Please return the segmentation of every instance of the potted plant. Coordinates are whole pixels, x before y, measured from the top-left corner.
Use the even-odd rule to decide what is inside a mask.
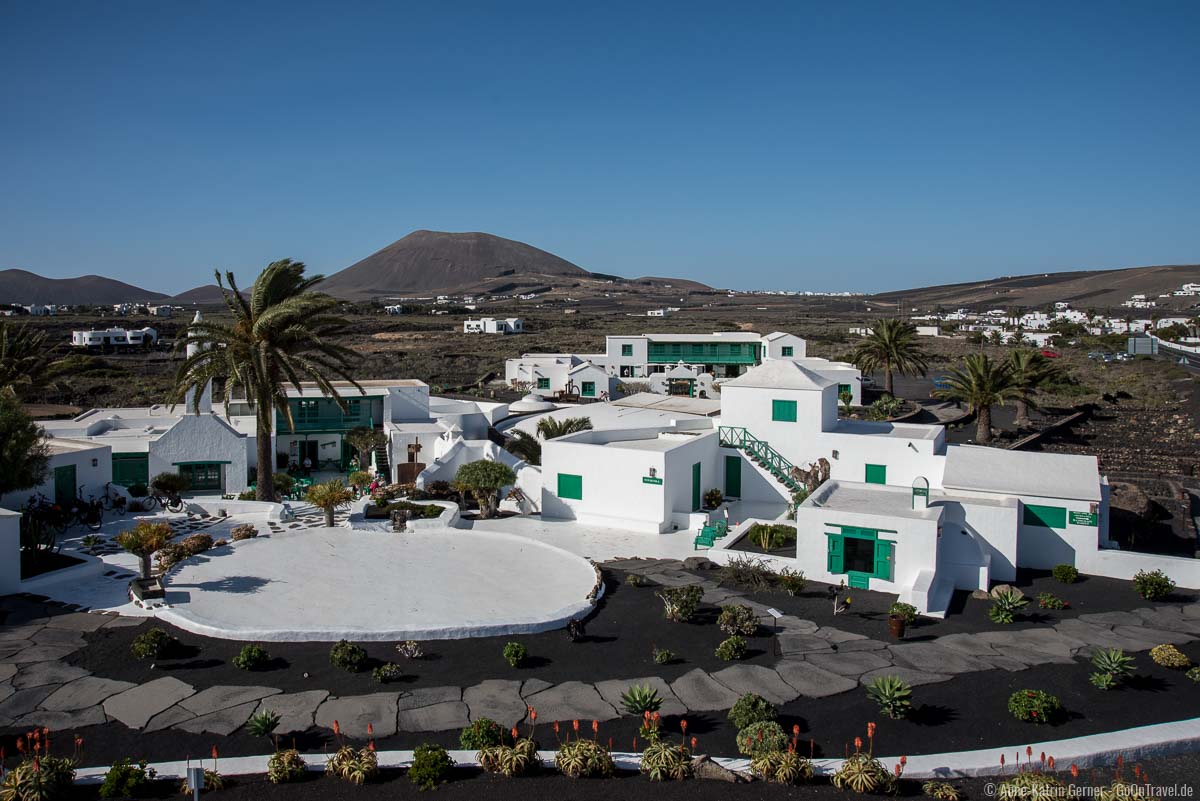
[[[890,636],[896,640],[903,639],[906,632],[907,626],[915,622],[917,615],[917,610],[913,605],[901,602],[895,602],[890,606],[888,620]]]
[[[131,529],[119,534],[116,538],[117,543],[127,551],[139,557],[141,565],[141,577],[131,582],[131,589],[135,597],[140,600],[165,597],[165,589],[160,578],[151,576],[151,556],[170,542],[174,532],[168,524],[160,522],[141,521]]]

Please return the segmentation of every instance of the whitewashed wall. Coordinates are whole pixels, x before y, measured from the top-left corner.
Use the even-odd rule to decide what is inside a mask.
[[[224,462],[224,493],[239,493],[247,487],[248,470],[247,437],[230,426],[222,417],[212,414],[199,415],[185,415],[170,429],[149,445],[149,478],[163,472],[178,473],[178,463],[204,461]]]
[[[112,479],[112,451],[108,445],[96,444],[88,447],[51,454],[45,479],[39,486],[22,491],[9,493],[0,498],[0,508],[16,509],[24,505],[30,498],[39,493],[52,500],[55,496],[54,468],[74,465],[76,470],[75,493],[79,493],[82,485],[82,495],[85,500],[90,496],[102,496]],[[96,465],[91,465],[94,458]]]

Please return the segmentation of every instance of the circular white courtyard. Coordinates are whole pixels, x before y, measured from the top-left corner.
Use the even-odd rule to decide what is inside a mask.
[[[323,528],[278,533],[220,548],[185,562],[169,575],[166,602],[170,608],[158,610],[157,617],[191,632],[217,638],[255,641],[422,640],[537,632],[560,627],[572,618],[586,616],[592,607],[588,599],[597,577],[589,561],[552,546],[510,534],[460,530],[395,534]]]

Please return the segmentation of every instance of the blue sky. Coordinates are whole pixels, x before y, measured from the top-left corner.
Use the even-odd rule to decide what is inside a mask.
[[[532,243],[598,272],[688,277],[722,286],[873,291],[1018,273],[1200,261],[1200,2],[522,3],[0,2],[0,264],[60,277],[95,272],[170,292],[209,282],[214,266],[250,276],[267,261],[287,256],[331,274],[416,228],[486,231]]]

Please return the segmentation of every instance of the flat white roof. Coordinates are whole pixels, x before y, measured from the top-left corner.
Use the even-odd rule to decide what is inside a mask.
[[[1099,502],[1101,494],[1098,460],[1094,456],[1005,450],[981,446],[952,445],[947,448],[947,456],[942,483],[945,488],[952,489]]]
[[[693,432],[663,432],[656,436],[626,440],[615,439],[597,443],[609,448],[657,452],[666,452],[678,447],[695,442],[698,437],[713,434],[712,429]]]
[[[943,427],[939,425],[932,425],[856,420],[842,418],[838,420],[832,432],[865,436],[890,437],[901,439],[930,440],[936,439],[942,433]]]
[[[911,488],[898,487],[837,480],[832,480],[825,483],[802,504],[802,508],[821,509],[915,519],[938,519],[942,513],[941,508],[936,506],[924,509],[913,509]]]
[[[612,405],[668,411],[674,411],[697,415],[710,416],[719,415],[721,408],[721,404],[719,400],[666,395],[647,392],[642,392],[614,401]]]
[[[515,428],[535,436],[538,421],[546,417],[560,420],[569,418],[582,417],[590,419],[594,430],[615,430],[635,428],[648,428],[667,425],[673,420],[691,419],[695,420],[708,419],[704,416],[668,409],[622,406],[615,403],[602,402],[576,405],[564,405],[553,411],[525,416],[514,421],[501,424],[501,431],[508,431]]]

